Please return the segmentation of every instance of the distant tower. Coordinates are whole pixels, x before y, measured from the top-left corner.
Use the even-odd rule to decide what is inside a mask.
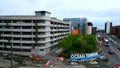
[[[91,35],[92,33],[92,26],[93,26],[92,22],[87,22],[87,23],[86,27],[87,25],[86,33],[87,35]]]
[[[112,22],[106,22],[105,25],[105,32],[106,34],[110,34],[111,32],[110,33],[112,26]]]

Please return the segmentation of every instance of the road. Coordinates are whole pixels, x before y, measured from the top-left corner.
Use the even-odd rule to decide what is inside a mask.
[[[112,51],[113,50],[109,47],[106,47],[104,46],[102,47],[104,52],[106,53],[107,57],[109,57],[110,62],[109,60],[108,65],[111,66],[112,66],[118,63],[120,63],[120,59],[116,53],[112,55],[108,53],[108,51]]]
[[[111,37],[109,36],[105,37],[110,40],[110,44],[109,47],[103,46],[100,48],[102,49],[105,54],[106,52],[107,57],[109,58],[109,62],[106,64],[111,67],[116,64],[119,63],[120,63],[120,51],[116,49],[118,48],[115,47],[119,47],[119,45],[114,43],[115,41],[116,43],[116,41],[112,39],[112,40],[111,42]],[[107,52],[109,51],[114,51],[116,53],[112,55]]]

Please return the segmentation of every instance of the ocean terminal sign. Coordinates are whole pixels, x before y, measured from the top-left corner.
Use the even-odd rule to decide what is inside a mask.
[[[103,55],[96,53],[98,52],[93,52],[95,53],[89,53],[79,54],[77,53],[71,54],[70,60],[75,61],[79,60],[84,61],[89,60],[95,58],[99,58]]]

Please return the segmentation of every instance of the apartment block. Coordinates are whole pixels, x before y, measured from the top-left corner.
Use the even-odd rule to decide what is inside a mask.
[[[56,48],[58,42],[63,38],[69,35],[70,33],[70,24],[71,23],[67,22],[53,18],[50,15],[51,13],[47,11],[35,11],[35,15],[10,15],[0,16],[0,51],[3,52],[8,52],[8,54],[11,50],[11,46],[12,47],[13,53],[17,54],[26,55],[31,55],[31,53],[35,53],[41,56],[44,56],[51,51]]]

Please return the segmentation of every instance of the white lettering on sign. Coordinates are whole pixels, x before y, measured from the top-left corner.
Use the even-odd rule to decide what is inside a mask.
[[[85,57],[85,55],[79,54],[72,54],[71,57],[81,58]]]
[[[90,57],[98,55],[98,53],[90,53],[86,54],[73,54],[72,53],[71,58],[81,58]]]

